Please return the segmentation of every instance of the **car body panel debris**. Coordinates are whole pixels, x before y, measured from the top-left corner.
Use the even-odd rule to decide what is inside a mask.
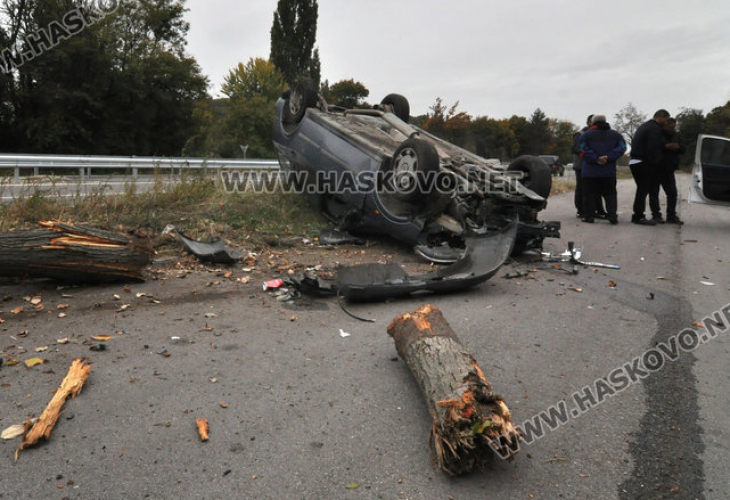
[[[318,241],[320,245],[340,245],[347,244],[362,245],[366,243],[364,239],[350,234],[344,231],[333,229],[320,229],[318,236]]]
[[[229,265],[233,264],[240,260],[242,255],[229,249],[223,240],[218,239],[208,242],[203,242],[192,239],[176,229],[172,226],[167,226],[163,232],[163,234],[173,233],[178,239],[188,252],[194,255],[202,262]]]
[[[374,109],[346,109],[328,105],[309,80],[303,79],[292,86],[277,103],[273,129],[273,139],[282,171],[294,178],[316,207],[342,230],[360,235],[386,235],[417,249],[419,255],[435,263],[454,263],[462,255],[466,238],[485,236],[500,230],[513,221],[518,221],[514,250],[518,251],[541,248],[544,237],[559,237],[560,222],[540,222],[536,215],[546,207],[552,181],[549,167],[536,156],[521,156],[505,169],[409,123],[409,104],[403,96],[391,93]]]
[[[445,472],[452,475],[465,474],[490,462],[496,452],[501,458],[510,459],[519,451],[520,429],[513,424],[510,413],[502,397],[495,394],[490,384],[473,356],[467,352],[438,308],[426,304],[413,313],[407,313],[394,319],[387,329],[389,335],[393,338],[398,354],[406,363],[417,382],[428,405],[432,419],[430,443],[439,466]]]
[[[462,291],[488,280],[496,273],[509,256],[514,242],[518,224],[514,222],[499,232],[482,237],[467,238],[466,249],[457,262],[428,273],[417,275],[410,275],[396,263],[374,263],[340,267],[333,279],[320,279],[306,274],[292,280],[297,289],[303,293],[318,295],[337,295],[351,301],[379,301],[423,292],[446,293]]]
[[[566,262],[583,265],[589,267],[594,267],[619,270],[622,268],[618,265],[614,264],[607,264],[596,262],[585,261],[581,260],[582,254],[582,248],[576,248],[572,241],[568,243],[568,248],[563,252],[559,254],[555,254],[547,252],[543,252],[541,253],[543,261],[548,262]]]

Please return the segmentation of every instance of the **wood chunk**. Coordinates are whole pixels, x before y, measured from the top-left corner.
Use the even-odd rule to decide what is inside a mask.
[[[432,414],[431,445],[439,466],[445,472],[452,475],[464,474],[483,466],[497,454],[502,458],[511,459],[518,450],[521,431],[511,422],[511,415],[502,397],[493,393],[491,385],[472,355],[467,352],[439,310],[435,306],[428,305],[394,319],[388,327],[388,333],[394,340],[398,354],[405,361],[419,385]]]
[[[65,378],[44,411],[34,424],[29,419],[26,423],[22,441],[15,454],[15,459],[17,460],[19,452],[37,444],[42,439],[47,440],[59,417],[61,411],[65,403],[69,396],[75,398],[80,392],[89,375],[91,368],[91,364],[85,364],[83,358],[78,358],[73,361]]]
[[[202,442],[208,441],[209,437],[209,425],[207,420],[203,418],[197,418],[196,423],[197,427],[200,438]]]

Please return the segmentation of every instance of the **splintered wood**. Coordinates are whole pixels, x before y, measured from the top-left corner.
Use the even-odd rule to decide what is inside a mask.
[[[65,378],[42,414],[33,424],[31,420],[26,422],[22,440],[20,445],[15,454],[15,459],[17,460],[19,452],[37,444],[42,439],[48,439],[59,417],[61,411],[68,397],[75,398],[80,392],[89,375],[91,369],[91,365],[85,364],[83,357],[73,361]]]
[[[464,474],[484,465],[496,454],[510,460],[519,449],[520,430],[512,423],[510,413],[502,397],[493,393],[491,385],[471,354],[466,351],[440,311],[434,306],[426,305],[414,312],[405,314],[393,320],[386,330],[394,340],[398,354],[406,363],[417,381],[430,409],[433,421],[430,442],[441,470],[452,475]]]
[[[0,233],[0,276],[9,277],[51,278],[72,281],[106,281],[122,279],[142,279],[142,273],[149,263],[153,252],[150,242],[146,239],[57,221],[39,221],[40,229]]]
[[[196,419],[196,424],[200,438],[202,442],[208,441],[209,437],[209,425],[207,420],[203,418]]]

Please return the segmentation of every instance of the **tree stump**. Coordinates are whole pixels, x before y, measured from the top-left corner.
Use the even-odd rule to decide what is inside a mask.
[[[440,311],[435,306],[425,305],[413,313],[407,313],[393,320],[386,330],[394,340],[398,354],[405,361],[418,383],[431,411],[433,421],[430,442],[439,467],[448,474],[459,475],[472,471],[475,467],[483,467],[496,453],[502,458],[511,459],[519,448],[520,430],[512,423],[510,413],[502,397],[493,393],[491,385],[471,354],[466,351]]]
[[[5,277],[38,278],[49,278],[73,282],[95,282],[128,279],[141,280],[143,271],[150,262],[153,250],[147,239],[55,221],[39,221],[40,229],[0,233],[0,276]]]

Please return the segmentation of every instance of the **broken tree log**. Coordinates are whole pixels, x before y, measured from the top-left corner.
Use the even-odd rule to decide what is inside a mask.
[[[426,305],[413,312],[395,318],[387,328],[388,333],[394,340],[398,354],[405,361],[419,385],[430,409],[433,421],[430,442],[439,466],[446,474],[457,475],[467,473],[478,467],[484,467],[496,452],[502,458],[511,459],[519,448],[520,430],[512,423],[510,413],[502,397],[493,393],[491,385],[471,354],[466,351],[439,309],[431,305]]]
[[[61,411],[68,397],[75,398],[80,392],[89,375],[91,369],[91,365],[84,363],[84,358],[80,358],[74,360],[66,376],[53,397],[40,417],[33,424],[33,420],[29,420],[26,423],[22,441],[15,454],[15,460],[17,460],[19,452],[35,445],[42,439],[48,439],[59,417]]]
[[[0,276],[5,277],[38,278],[48,278],[71,282],[96,282],[126,279],[143,280],[142,274],[151,260],[153,249],[148,239],[56,221],[40,221],[38,230],[16,231],[0,233]]]

